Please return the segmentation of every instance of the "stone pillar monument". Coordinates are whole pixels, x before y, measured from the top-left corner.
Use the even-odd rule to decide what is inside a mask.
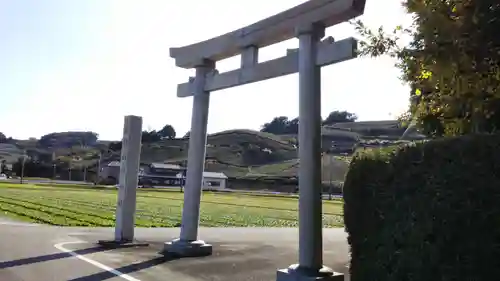
[[[120,163],[120,173],[118,187],[118,199],[116,213],[116,222],[114,240],[108,241],[99,241],[100,244],[126,244],[131,243],[134,239],[135,216],[136,206],[136,197],[141,148],[142,126],[142,118],[137,116],[125,116]]]

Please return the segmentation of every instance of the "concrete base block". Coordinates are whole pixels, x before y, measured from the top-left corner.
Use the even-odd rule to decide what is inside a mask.
[[[150,245],[148,243],[131,240],[99,240],[98,243],[101,246],[105,248],[120,248],[139,247],[146,247]]]
[[[285,269],[281,269],[277,271],[277,281],[311,281],[315,280],[328,281],[344,281],[344,276],[342,273],[338,273],[327,267],[324,267],[318,271],[319,270],[313,270],[305,268],[301,268],[299,265],[295,264]]]
[[[170,242],[165,242],[163,250],[161,253],[165,255],[173,255],[181,257],[195,257],[208,256],[212,254],[212,245],[208,244],[201,240],[191,241],[183,241],[179,239],[176,239]]]

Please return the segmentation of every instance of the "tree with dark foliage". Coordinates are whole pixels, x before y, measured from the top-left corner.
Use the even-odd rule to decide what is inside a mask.
[[[159,135],[164,138],[172,139],[176,137],[176,132],[172,125],[167,124],[159,131],[158,132]]]
[[[328,116],[323,122],[323,125],[331,125],[336,123],[355,122],[358,118],[356,114],[345,111],[332,111]]]

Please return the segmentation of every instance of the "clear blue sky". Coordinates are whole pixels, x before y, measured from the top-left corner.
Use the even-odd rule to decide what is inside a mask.
[[[243,6],[246,1],[202,0],[165,1],[159,0],[0,0],[0,131],[15,138],[39,137],[45,133],[72,130],[91,130],[99,133],[101,139],[121,139],[124,115],[132,114],[144,117],[144,129],[159,129],[166,123],[172,124],[181,136],[190,128],[191,98],[180,99],[176,97],[176,85],[186,81],[193,72],[176,68],[167,48],[186,45],[231,31],[303,2],[305,0],[267,1],[265,5]],[[406,108],[409,96],[407,87],[398,80],[399,73],[389,58],[370,59],[362,58],[323,68],[322,99],[322,113],[325,117],[332,110],[346,110],[357,113],[361,120],[393,119]],[[296,117],[298,113],[297,75],[290,76],[213,93],[211,99],[209,132],[240,128],[258,129],[264,123],[276,116]],[[391,28],[409,20],[397,0],[384,0],[384,5],[374,0],[367,0],[367,8],[363,18],[368,25],[375,27],[382,25]],[[261,50],[261,61],[283,56],[288,48],[297,48],[298,41],[294,39]],[[347,23],[326,30],[328,35],[340,39],[355,35],[352,27]],[[239,59],[233,58],[218,64],[219,71],[237,68]]]

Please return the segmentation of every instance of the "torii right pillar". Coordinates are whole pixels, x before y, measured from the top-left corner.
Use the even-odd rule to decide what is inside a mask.
[[[299,159],[299,263],[290,266],[289,268],[278,270],[277,275],[277,281],[328,280],[343,280],[344,276],[323,265],[322,209],[321,186],[321,76],[320,67],[316,63],[318,44],[325,34],[325,27],[319,23],[300,27],[296,29],[296,35],[299,40],[298,70],[299,76],[299,147],[298,151]]]

